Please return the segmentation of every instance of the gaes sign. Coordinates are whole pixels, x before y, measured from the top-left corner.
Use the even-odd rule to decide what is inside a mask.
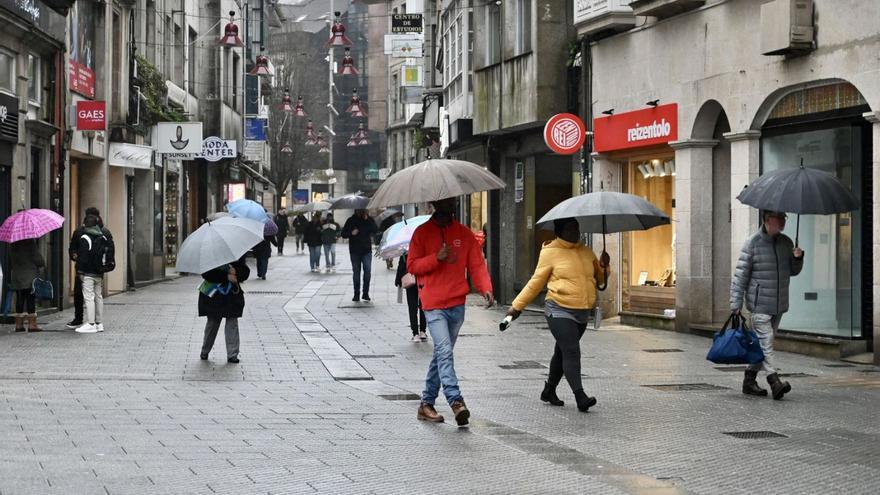
[[[678,136],[677,105],[673,103],[594,119],[594,148],[596,152],[603,152],[643,147],[666,143],[677,140]]]
[[[77,102],[76,109],[76,129],[82,131],[102,131],[106,129],[106,101],[89,101],[83,100]]]
[[[579,151],[583,144],[586,136],[586,130],[583,121],[575,115],[567,113],[562,113],[554,116],[546,123],[544,130],[544,137],[546,145],[556,153],[564,155],[570,155]]]
[[[214,136],[210,136],[203,141],[202,146],[202,152],[199,157],[211,162],[216,162],[222,159],[231,158],[235,158],[237,154],[237,142],[233,140],[227,140]]]

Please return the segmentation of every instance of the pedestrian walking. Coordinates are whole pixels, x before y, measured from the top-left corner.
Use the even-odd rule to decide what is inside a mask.
[[[426,317],[419,300],[419,290],[414,276],[408,272],[407,263],[407,255],[405,254],[399,258],[395,281],[395,286],[405,290],[409,316],[410,326],[412,333],[411,342],[423,342],[427,341],[427,337],[426,328],[427,328]]]
[[[419,420],[441,422],[445,419],[436,412],[434,404],[441,387],[459,426],[467,425],[470,415],[460,391],[454,365],[453,349],[464,321],[466,296],[471,292],[468,278],[485,298],[490,307],[494,302],[492,287],[486,264],[472,231],[455,220],[455,198],[432,202],[435,211],[431,220],[420,226],[413,235],[407,262],[408,272],[416,276],[420,298],[426,318],[428,330],[434,343],[434,352],[429,366],[417,416]]]
[[[276,243],[275,236],[264,236],[263,240],[254,247],[253,251],[256,263],[258,279],[266,280],[268,268],[269,259],[271,256],[271,246]]]
[[[321,213],[314,213],[311,220],[306,228],[304,238],[309,251],[311,272],[316,273],[320,272],[321,250],[323,242],[322,237]]]
[[[76,329],[77,333],[91,334],[104,331],[103,318],[103,282],[104,274],[108,269],[108,263],[112,262],[113,250],[113,240],[104,235],[104,230],[100,226],[100,218],[94,215],[87,215],[84,221],[82,234],[78,240],[78,247],[76,257],[76,265],[77,277],[81,278],[85,310],[83,325]]]
[[[304,239],[305,231],[309,223],[306,217],[300,213],[295,218],[292,222],[292,226],[294,230],[295,240],[297,250],[297,254],[301,254],[304,249]]]
[[[232,363],[239,363],[239,350],[240,344],[238,319],[242,317],[245,302],[244,293],[240,284],[248,279],[250,271],[244,260],[241,259],[235,262],[218,267],[202,274],[203,281],[199,287],[198,310],[199,317],[207,317],[202,348],[200,355],[201,360],[207,360],[214,343],[223,319],[227,320],[224,327],[227,356],[227,362]]]
[[[785,213],[765,210],[762,214],[763,226],[744,243],[731,282],[730,304],[732,313],[740,314],[744,303],[751,316],[752,330],[757,334],[764,356],[764,362],[749,367],[745,372],[742,391],[746,395],[767,396],[767,390],[760,387],[757,382],[758,373],[762,370],[766,372],[773,399],[778,400],[791,391],[790,383],[780,380],[774,361],[774,334],[784,313],[789,309],[789,292],[790,278],[799,274],[803,268],[804,251],[794,245],[790,238],[783,234],[787,217]]]
[[[361,300],[370,301],[370,286],[372,263],[372,239],[378,231],[376,223],[368,214],[367,210],[359,209],[346,221],[342,231],[342,237],[349,240],[349,249],[353,274],[353,282],[354,296],[352,301],[357,302]],[[361,274],[363,270],[363,285],[361,285]]]
[[[286,209],[282,208],[277,211],[274,221],[278,228],[278,232],[276,235],[276,240],[277,252],[279,256],[283,256],[284,246],[286,238],[288,235],[290,227],[289,220],[287,214]]]
[[[45,267],[45,261],[39,250],[37,239],[25,239],[11,243],[9,253],[9,264],[10,272],[8,282],[8,290],[16,291],[16,299],[15,332],[41,332],[37,323],[36,304],[35,295],[33,291],[33,281],[40,276],[40,270]],[[25,319],[28,323],[25,329]]]
[[[578,409],[584,413],[597,403],[597,399],[586,394],[582,384],[580,342],[597,300],[597,286],[604,284],[607,279],[610,256],[604,252],[598,260],[593,251],[582,243],[578,221],[574,218],[554,219],[555,239],[544,244],[533,276],[515,299],[507,314],[514,319],[518,318],[527,305],[547,286],[547,292],[544,305],[544,312],[550,331],[556,341],[547,380],[540,395],[541,400],[556,406],[563,406],[564,402],[557,396],[556,389],[562,378],[565,377],[574,395]]]
[[[327,273],[335,269],[336,263],[336,243],[341,231],[341,227],[334,220],[333,215],[328,213],[322,224],[322,229],[321,233],[323,249],[325,257],[325,265]]]
[[[81,277],[77,276],[74,279],[74,318],[66,324],[67,328],[74,329],[78,328],[83,325],[84,305],[84,298]],[[69,243],[68,250],[69,259],[75,264],[79,245],[79,241],[83,234],[85,227],[81,224],[78,228],[74,230]],[[112,240],[112,234],[104,226],[99,210],[94,207],[88,207],[85,211],[85,216],[94,215],[98,220],[98,225],[101,229],[105,237]]]

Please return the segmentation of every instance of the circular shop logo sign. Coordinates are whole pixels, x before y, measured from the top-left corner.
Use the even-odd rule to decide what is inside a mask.
[[[545,125],[544,134],[545,144],[558,154],[569,155],[576,153],[582,146],[585,140],[586,134],[586,129],[582,120],[575,115],[567,113],[554,115]]]

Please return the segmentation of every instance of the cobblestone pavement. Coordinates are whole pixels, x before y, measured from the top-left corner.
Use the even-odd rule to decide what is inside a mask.
[[[0,334],[0,494],[25,493],[164,493],[370,493],[615,494],[880,493],[880,428],[875,416],[880,404],[880,370],[865,365],[839,368],[839,364],[781,352],[778,361],[795,389],[784,401],[745,397],[738,392],[742,373],[714,367],[703,359],[709,343],[706,338],[608,324],[583,336],[584,385],[600,402],[588,415],[576,411],[570,391],[559,387],[566,407],[546,406],[538,398],[553,342],[539,314],[526,315],[502,335],[496,328],[501,312],[472,305],[456,351],[456,365],[473,418],[470,429],[417,422],[414,414],[432,344],[409,342],[405,305],[398,303],[391,272],[374,263],[373,304],[351,304],[350,269],[331,274],[309,274],[307,256],[272,257],[268,281],[247,281],[247,311],[241,323],[241,364],[226,364],[222,334],[208,362],[198,358],[204,320],[195,316],[197,278],[187,277],[107,299],[104,335],[79,335],[63,328],[69,311],[45,321],[43,334],[14,334],[7,326]],[[775,432],[770,438],[738,438],[726,432]],[[346,246],[339,245],[340,264],[347,265]]]

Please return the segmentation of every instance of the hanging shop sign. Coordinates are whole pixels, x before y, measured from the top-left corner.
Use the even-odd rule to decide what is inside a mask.
[[[401,87],[420,87],[424,85],[424,68],[420,65],[403,65],[401,68]]]
[[[602,117],[594,119],[594,151],[603,152],[664,144],[678,139],[677,104],[667,104],[645,109]]]
[[[76,129],[82,131],[88,130],[97,131],[102,131],[106,129],[106,102],[102,101],[97,101],[81,100],[76,103]]]
[[[573,5],[573,17],[575,25],[581,24],[604,15],[632,15],[633,11],[629,4],[632,0],[574,0]]]
[[[422,33],[423,27],[423,18],[422,14],[393,14],[391,20],[391,33]]]
[[[203,138],[202,122],[161,122],[157,124],[158,129],[157,136],[157,149],[159,153],[166,154],[166,158],[174,158],[189,159],[194,158],[201,153]]]
[[[402,39],[391,39],[391,58],[423,58],[423,41],[420,39],[413,39],[406,38]]]
[[[245,142],[244,153],[247,159],[257,162],[261,162],[265,161],[265,141],[256,141],[248,140]]]
[[[266,134],[265,130],[266,126],[266,120],[258,118],[246,118],[246,124],[245,135],[247,140],[260,141],[266,141]]]
[[[227,140],[214,136],[210,136],[203,141],[202,146],[202,151],[199,157],[211,162],[216,162],[222,159],[235,158],[237,154],[237,142],[234,140]]]
[[[19,99],[2,93],[0,93],[0,140],[4,140],[14,142],[18,142],[19,130]]]
[[[585,140],[586,134],[586,129],[582,120],[575,115],[567,113],[563,113],[553,116],[546,124],[544,130],[544,138],[545,142],[550,149],[559,154],[566,155],[574,154],[580,150]]]
[[[153,162],[153,149],[148,146],[137,145],[128,143],[109,142],[109,165],[114,166],[151,170]]]
[[[70,90],[88,98],[95,98],[95,73],[96,45],[97,7],[95,2],[76,2],[75,7],[71,14],[71,25],[69,66],[69,84]]]
[[[405,44],[412,46],[418,45],[420,52],[424,42],[423,35],[418,33],[406,33],[404,34],[386,34],[384,37],[384,54],[389,55],[393,55],[395,49],[400,50],[405,50],[401,47]],[[421,55],[412,55],[413,59]],[[405,56],[410,57],[410,55]]]

